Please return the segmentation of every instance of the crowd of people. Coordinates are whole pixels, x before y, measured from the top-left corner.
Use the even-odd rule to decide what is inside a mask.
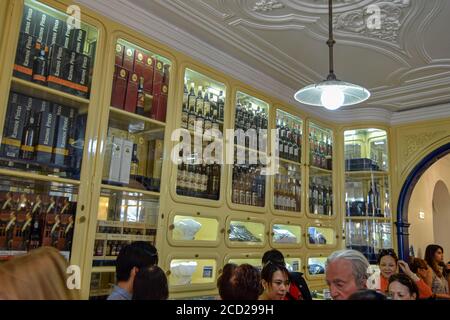
[[[363,254],[356,250],[346,249],[333,252],[327,259],[325,274],[326,281],[332,300],[385,300],[450,299],[449,287],[450,279],[450,266],[444,264],[443,248],[438,245],[429,245],[426,250],[424,259],[413,257],[407,262],[398,259],[397,255],[393,249],[381,249],[378,255],[378,261],[379,271],[369,274],[369,262]],[[225,300],[312,300],[312,296],[302,273],[289,271],[282,253],[278,250],[272,249],[264,253],[261,261],[262,267],[261,271],[257,268],[249,264],[238,265],[231,263],[226,264],[217,280],[217,286],[220,299]],[[168,299],[167,279],[163,271],[157,267],[157,256],[156,249],[146,244],[130,244],[134,249],[128,248],[120,252],[117,264],[118,271],[117,276],[118,283],[109,299]],[[152,257],[143,258],[144,253],[149,253]],[[138,250],[133,254],[126,253],[133,250]],[[149,246],[146,250],[143,246]]]
[[[437,244],[427,246],[424,259],[411,257],[408,262],[400,260],[393,249],[381,249],[378,255],[378,271],[369,274],[369,263],[365,256],[357,250],[348,249],[335,251],[327,259],[325,273],[326,285],[327,283],[332,300],[385,300],[450,299],[449,285],[450,281],[450,263],[445,264],[443,248]],[[226,264],[217,280],[219,298],[223,300],[312,300],[312,296],[302,273],[289,271],[282,252],[273,248],[262,255],[261,270],[249,264],[238,265],[230,263]],[[67,262],[59,253],[57,249],[49,247],[43,247],[0,265],[0,299],[78,299],[77,291],[67,288]],[[168,280],[166,274],[158,265],[158,253],[155,247],[148,243],[137,241],[122,248],[116,260],[116,284],[107,300],[166,300],[169,296]]]

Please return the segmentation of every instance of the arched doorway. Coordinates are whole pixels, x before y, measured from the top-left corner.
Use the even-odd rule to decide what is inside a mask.
[[[402,259],[406,259],[409,255],[409,232],[410,224],[408,216],[408,212],[409,204],[413,190],[425,171],[440,159],[449,154],[450,154],[450,143],[442,146],[432,152],[423,158],[414,168],[410,173],[402,187],[399,197],[397,215],[397,220],[396,224],[399,256]],[[430,192],[434,192],[433,188]]]

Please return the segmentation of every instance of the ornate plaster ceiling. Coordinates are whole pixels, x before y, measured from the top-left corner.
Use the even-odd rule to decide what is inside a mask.
[[[346,107],[371,110],[375,108],[391,112],[401,111],[442,104],[450,102],[450,44],[448,40],[450,1],[446,0],[334,0],[335,62],[335,71],[339,79],[365,86],[372,92],[372,96],[364,105]],[[324,79],[328,72],[328,50],[326,43],[328,36],[328,0],[114,0],[134,10],[138,10],[160,18],[173,28],[174,32],[179,31],[194,37],[269,77],[294,92],[305,85]],[[380,19],[376,20],[376,9],[380,12]],[[377,21],[381,21],[378,29]]]

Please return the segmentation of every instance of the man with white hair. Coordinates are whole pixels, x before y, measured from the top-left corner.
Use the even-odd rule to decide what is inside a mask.
[[[363,254],[358,251],[349,249],[345,249],[343,250],[335,251],[327,258],[326,273],[326,281],[330,289],[331,297],[335,300],[347,300],[349,296],[358,290],[366,288],[366,282],[368,277],[367,270],[369,266],[369,262]]]

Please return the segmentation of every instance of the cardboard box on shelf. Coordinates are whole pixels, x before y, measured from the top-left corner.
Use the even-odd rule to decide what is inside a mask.
[[[130,175],[131,161],[133,150],[133,142],[129,140],[123,140],[122,150],[121,157],[119,182],[123,183],[124,184],[129,184]]]
[[[125,69],[117,65],[115,67],[115,71],[113,83],[111,102],[111,106],[113,106],[120,109],[124,109],[125,100],[128,81],[129,72]]]
[[[126,93],[124,109],[129,112],[134,113],[135,113],[136,109],[137,101],[138,88],[139,84],[139,79],[136,73],[131,73],[128,79],[127,89]]]

